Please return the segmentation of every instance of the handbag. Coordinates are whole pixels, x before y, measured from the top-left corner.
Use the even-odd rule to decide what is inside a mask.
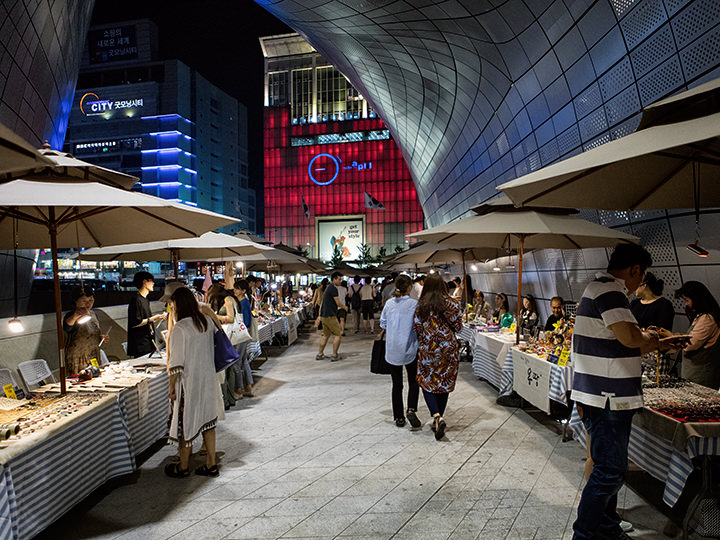
[[[258,319],[257,317],[253,315],[251,319],[251,325],[249,329],[250,342],[251,341],[256,342],[259,340],[258,331]]]
[[[384,329],[373,343],[373,348],[372,348],[370,369],[371,373],[380,374],[390,374],[390,366],[385,359],[386,343],[384,339],[385,335]]]
[[[247,341],[251,340],[250,334],[242,319],[242,314],[236,309],[235,315],[235,319],[233,323],[223,325],[223,328],[226,334],[229,338],[232,345],[236,346]]]
[[[216,373],[224,370],[238,360],[240,356],[223,329],[216,324],[214,335],[214,361]]]

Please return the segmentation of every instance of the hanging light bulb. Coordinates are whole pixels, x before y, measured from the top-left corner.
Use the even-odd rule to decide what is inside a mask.
[[[19,333],[24,331],[24,327],[21,321],[18,317],[13,317],[8,323],[8,328],[11,333]]]
[[[493,271],[499,272],[500,270],[501,272],[501,268],[497,265],[493,267]]]
[[[471,270],[473,271],[477,271],[477,266],[476,264],[472,264],[471,266]]]
[[[243,265],[243,263],[239,261],[239,262],[236,263],[236,267],[239,268],[241,268]]]

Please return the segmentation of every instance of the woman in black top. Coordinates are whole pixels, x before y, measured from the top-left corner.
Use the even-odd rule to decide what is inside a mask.
[[[521,313],[521,329],[531,331],[538,325],[538,315],[536,302],[534,297],[528,294],[523,296],[523,307]]]
[[[636,298],[631,304],[630,308],[638,323],[641,328],[646,328],[653,326],[667,330],[672,331],[674,315],[674,308],[671,301],[666,298],[662,297],[664,282],[658,279],[652,273],[647,272],[645,279],[635,292]]]
[[[154,323],[164,318],[167,314],[152,315],[148,295],[154,288],[154,277],[148,272],[142,271],[135,274],[133,281],[133,285],[138,288],[138,293],[130,302],[128,308],[128,330],[127,355],[133,357],[139,357],[153,352],[155,348],[153,341],[155,334]]]

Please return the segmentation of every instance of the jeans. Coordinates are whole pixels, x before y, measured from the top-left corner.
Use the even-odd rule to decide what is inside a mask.
[[[246,386],[254,384],[251,368],[249,362],[249,355],[247,351],[248,342],[244,342],[236,346],[236,349],[240,355],[240,359],[235,363],[231,367],[235,375],[234,379],[235,389],[240,389]]]
[[[623,484],[628,461],[627,452],[632,420],[636,410],[610,410],[608,405],[604,409],[593,407],[583,404],[583,423],[590,437],[590,454],[594,463],[593,470],[583,491],[579,505],[577,519],[573,525],[574,533],[573,539],[591,539],[600,536],[614,536],[620,532],[620,518],[616,510],[618,493]]]
[[[423,395],[427,406],[431,415],[440,414],[438,415],[443,416],[448,402],[449,393],[432,393],[423,389]]]
[[[411,363],[404,366],[390,365],[390,373],[392,380],[392,397],[393,417],[396,419],[405,417],[403,403],[403,366],[407,373],[408,383],[408,409],[417,409],[419,394],[419,386],[416,379],[417,369],[417,362],[416,360]]]

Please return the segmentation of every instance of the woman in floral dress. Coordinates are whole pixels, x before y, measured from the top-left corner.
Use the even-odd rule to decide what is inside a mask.
[[[443,417],[450,392],[454,390],[458,370],[459,356],[459,348],[455,333],[462,329],[462,320],[460,307],[455,300],[449,297],[443,280],[436,274],[432,274],[426,280],[415,313],[413,326],[418,338],[418,368],[417,379],[429,410],[433,418],[433,429],[437,441],[443,438],[446,427],[446,423]]]

